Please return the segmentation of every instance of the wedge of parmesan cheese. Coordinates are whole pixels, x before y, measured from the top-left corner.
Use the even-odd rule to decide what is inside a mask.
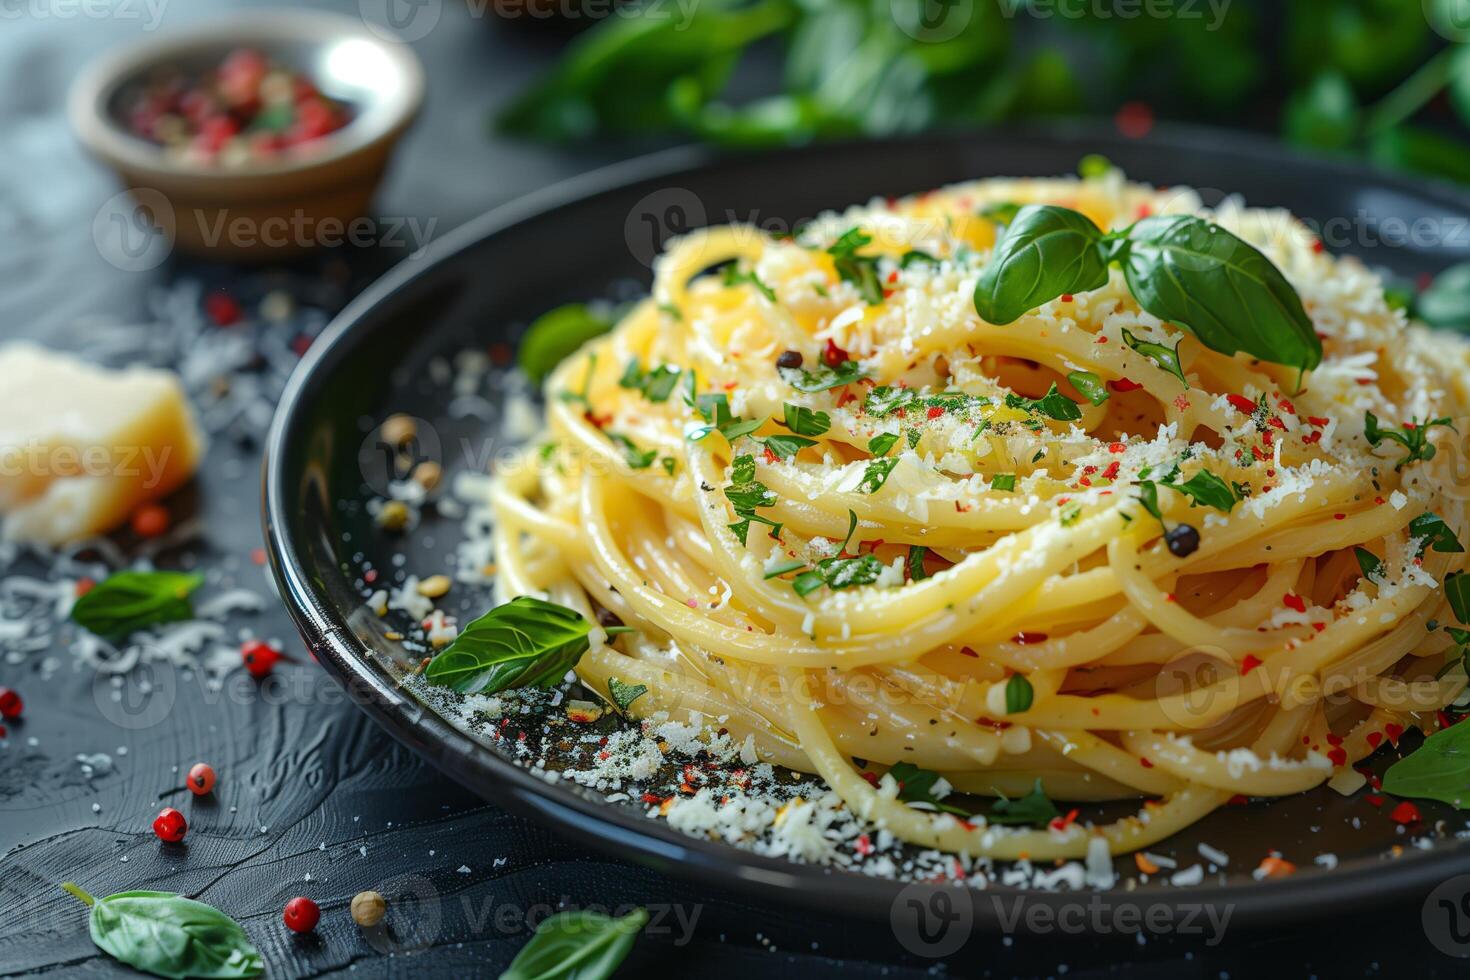
[[[125,521],[138,506],[167,495],[192,476],[205,446],[178,378],[168,371],[137,367],[114,372],[35,345],[16,343],[0,347],[0,534],[9,539],[56,545],[111,530]]]

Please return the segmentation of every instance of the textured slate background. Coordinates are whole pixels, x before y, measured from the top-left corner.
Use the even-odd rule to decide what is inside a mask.
[[[236,914],[262,949],[271,976],[494,976],[528,935],[525,922],[556,907],[643,904],[666,910],[668,929],[642,941],[622,973],[747,978],[753,974],[856,977],[1110,975],[1233,977],[1263,975],[1454,975],[1460,965],[1426,943],[1417,905],[1270,935],[1232,933],[1214,949],[1197,939],[972,938],[961,953],[941,963],[910,955],[885,928],[735,901],[710,889],[584,851],[461,790],[371,725],[304,656],[264,687],[233,682],[219,694],[182,679],[170,712],[158,723],[138,728],[94,697],[94,676],[57,649],[60,669],[47,675],[38,656],[0,666],[0,682],[22,691],[29,708],[0,751],[0,975],[110,976],[128,973],[96,950],[87,937],[83,909],[54,886],[71,878],[98,895],[132,887],[186,892]],[[29,336],[85,347],[92,317],[127,320],[141,316],[149,290],[188,278],[251,297],[283,285],[327,307],[339,304],[394,256],[372,251],[306,261],[288,270],[243,270],[173,261],[149,273],[120,272],[102,260],[91,238],[92,219],[116,187],[75,148],[60,111],[66,86],[88,56],[143,32],[153,15],[141,0],[118,0],[98,19],[59,1],[0,4],[0,337]],[[427,0],[442,18],[417,44],[431,76],[429,101],[379,200],[380,214],[437,219],[437,234],[525,191],[624,155],[618,150],[560,152],[487,138],[485,114],[554,53],[562,38],[532,23],[498,25],[449,0]],[[201,480],[174,502],[177,515],[199,514],[211,530],[199,562],[266,591],[249,553],[260,544],[255,449],[225,439],[216,444]],[[378,888],[392,901],[389,932],[367,938],[346,918],[346,902],[363,888]],[[295,938],[280,925],[280,908],[295,893],[319,900],[325,916],[316,936]],[[180,804],[192,821],[186,847],[163,848],[150,832],[151,817],[165,804]],[[164,28],[185,25],[233,4],[210,0],[159,0]],[[222,776],[214,800],[189,800],[180,773],[196,760],[209,760]],[[283,614],[275,608],[239,622],[303,655]],[[75,755],[112,753],[116,771],[87,780]],[[314,4],[353,11],[356,3]]]

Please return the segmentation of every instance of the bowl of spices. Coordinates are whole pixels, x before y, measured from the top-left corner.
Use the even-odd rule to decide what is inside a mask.
[[[115,51],[92,63],[74,83],[69,100],[70,120],[86,148],[115,171],[133,196],[135,212],[181,251],[232,259],[276,260],[307,249],[354,240],[397,143],[420,109],[424,92],[423,68],[410,48],[356,18],[314,11],[273,10],[231,16]]]

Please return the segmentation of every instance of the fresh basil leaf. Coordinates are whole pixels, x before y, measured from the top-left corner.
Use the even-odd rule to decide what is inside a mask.
[[[1392,765],[1383,776],[1382,788],[1384,792],[1397,796],[1441,801],[1462,810],[1470,806],[1470,723],[1460,723],[1430,735],[1416,751]]]
[[[758,440],[766,449],[779,458],[784,459],[793,458],[801,449],[817,444],[814,440],[794,435],[781,435],[777,434]]]
[[[1080,370],[1070,372],[1067,376],[1068,380],[1079,393],[1095,406],[1103,404],[1109,397],[1109,393],[1102,379],[1094,373]]]
[[[1374,553],[1358,546],[1354,553],[1363,576],[1371,580],[1377,576],[1381,569],[1382,562]]]
[[[885,300],[877,269],[877,258],[858,254],[860,249],[871,243],[872,238],[857,227],[853,227],[840,236],[827,251],[834,259],[834,267],[841,280],[852,283],[868,305],[879,305]]]
[[[589,648],[589,623],[574,610],[529,596],[519,596],[471,621],[447,648],[432,659],[422,675],[430,685],[446,686],[465,694],[479,693],[492,694],[519,687],[550,687],[560,682]]]
[[[794,433],[805,436],[820,436],[830,429],[830,417],[827,413],[788,403],[783,403],[783,424]]]
[[[902,387],[878,386],[869,391],[864,400],[863,409],[865,414],[880,418],[892,412],[906,408],[921,400],[918,394],[914,389]]]
[[[499,980],[608,980],[627,956],[648,919],[647,911],[639,908],[618,919],[591,910],[563,912],[549,917],[540,923],[535,934],[516,956]]]
[[[190,596],[203,582],[202,575],[164,571],[138,571],[115,572],[77,599],[70,612],[71,618],[81,626],[104,638],[119,638],[150,626],[193,619],[193,611]]]
[[[918,428],[906,430],[906,439],[908,446],[911,450],[917,450],[922,438],[922,433]]]
[[[539,382],[559,364],[589,340],[609,331],[614,324],[609,318],[592,312],[585,304],[573,303],[550,310],[533,321],[520,342],[518,353],[518,362],[521,369],[531,380]]]
[[[239,978],[259,976],[264,968],[260,954],[239,924],[216,908],[174,893],[151,891],[126,891],[95,900],[79,887],[67,881],[60,887],[90,906],[89,931],[94,944],[117,959],[141,971],[168,978]]]
[[[1053,802],[1043,792],[1041,782],[1038,778],[1030,794],[1011,801],[1003,797],[994,802],[987,817],[988,823],[1005,826],[1020,826],[1025,825],[1044,826],[1059,818],[1060,814]]]
[[[920,802],[932,805],[939,810],[962,816],[969,816],[969,811],[945,803],[935,795],[935,785],[941,777],[938,773],[923,769],[911,763],[899,762],[890,767],[887,774],[893,778],[898,785],[898,799],[907,802]]]
[[[920,581],[928,577],[925,567],[925,558],[928,552],[928,547],[910,544],[908,552],[907,563],[910,580],[915,581]]]
[[[1023,713],[1031,708],[1034,698],[1034,690],[1028,679],[1023,674],[1012,674],[1006,683],[1005,692],[1006,714]]]
[[[1190,497],[1195,504],[1209,506],[1227,513],[1231,512],[1238,499],[1234,490],[1226,481],[1207,470],[1201,469],[1182,484],[1170,482],[1167,486]]]
[[[1005,492],[1014,492],[1017,478],[1015,474],[998,474],[990,480],[990,489]]]
[[[1470,576],[1463,572],[1457,571],[1447,575],[1444,584],[1444,590],[1452,611],[1460,623],[1470,625]]]
[[[1125,344],[1131,349],[1148,359],[1161,369],[1175,376],[1188,388],[1189,383],[1183,372],[1178,350],[1182,340],[1171,348],[1166,345],[1144,341],[1123,327],[1122,334]]]
[[[1410,536],[1421,539],[1421,553],[1430,549],[1442,553],[1462,553],[1464,548],[1453,532],[1440,517],[1430,511],[1412,519],[1408,527]]]
[[[884,484],[899,460],[898,456],[868,461],[863,476],[857,487],[860,492],[871,494],[877,492]]]
[[[795,577],[792,581],[792,587],[798,595],[804,597],[826,584],[822,575],[816,571],[806,571]]]
[[[868,445],[869,452],[876,456],[884,456],[898,440],[899,436],[895,433],[882,433],[869,440]]]
[[[855,382],[867,377],[859,362],[848,360],[840,363],[835,368],[823,365],[814,372],[809,372],[799,368],[781,369],[779,373],[794,388],[805,393],[813,393],[831,389]]]
[[[619,710],[626,713],[630,705],[640,697],[647,693],[648,689],[646,685],[641,684],[631,685],[624,682],[615,677],[610,677],[608,684],[610,697]]]
[[[1006,394],[1005,406],[1039,414],[1057,421],[1078,421],[1082,416],[1078,404],[1060,393],[1055,382],[1041,399],[1030,399],[1014,393]]]
[[[975,310],[988,324],[1005,325],[1061,295],[1097,289],[1108,282],[1105,235],[1088,217],[1069,209],[1047,205],[1028,205],[1020,209],[998,244],[990,261],[980,275],[974,293]]]
[[[1208,348],[1230,356],[1240,350],[1265,361],[1292,366],[1303,372],[1317,367],[1322,358],[1322,344],[1294,289],[1278,269],[1259,250],[1214,224],[1196,216],[1152,216],[1137,223],[1129,232],[1121,263],[1132,295],[1147,312],[1190,331]]]

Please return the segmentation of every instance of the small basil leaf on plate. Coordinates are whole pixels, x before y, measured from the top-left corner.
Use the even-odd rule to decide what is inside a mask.
[[[1470,724],[1460,723],[1439,731],[1425,739],[1420,748],[1391,766],[1384,775],[1382,786],[1384,792],[1397,796],[1436,800],[1447,803],[1459,809],[1470,807]]]
[[[534,381],[540,381],[562,361],[589,340],[610,330],[613,324],[610,318],[594,313],[586,304],[573,303],[552,309],[534,320],[519,344],[518,362],[523,372]]]
[[[1190,331],[1208,348],[1227,355],[1242,351],[1266,361],[1311,371],[1322,361],[1322,344],[1294,289],[1270,260],[1248,243],[1210,222],[1195,216],[1147,217],[1131,228],[1121,260],[1130,291],[1145,311]]]
[[[518,687],[549,687],[559,682],[589,648],[589,623],[574,610],[529,596],[520,596],[471,621],[445,650],[433,658],[423,675],[430,685],[447,686],[459,692],[492,694]]]
[[[1122,334],[1125,344],[1131,349],[1145,357],[1161,369],[1176,377],[1188,388],[1189,383],[1184,374],[1178,352],[1181,341],[1171,348],[1166,345],[1145,341],[1139,338],[1126,328],[1122,328]]]
[[[499,980],[603,980],[611,976],[626,957],[648,918],[647,912],[640,908],[616,919],[594,911],[570,911],[551,916],[542,922],[529,942],[518,953]]]
[[[937,809],[963,816],[969,816],[971,812],[943,802],[935,793],[935,785],[941,778],[938,773],[923,769],[911,763],[899,762],[890,767],[887,774],[893,778],[898,785],[898,798],[906,802],[917,802],[929,804]]]
[[[1097,289],[1108,282],[1106,236],[1088,217],[1069,209],[1048,205],[1027,205],[1018,211],[978,279],[974,294],[975,310],[986,322],[1003,326],[1061,295]]]
[[[258,976],[264,971],[260,955],[238,922],[211,906],[174,893],[149,891],[127,891],[96,899],[69,881],[60,887],[90,907],[89,930],[94,944],[118,960],[144,972],[167,978],[241,978]]]
[[[621,712],[626,712],[631,704],[648,691],[647,686],[642,684],[628,684],[615,677],[610,677],[608,683],[610,696]]]
[[[90,631],[106,638],[119,638],[141,629],[165,623],[183,621],[194,618],[190,595],[203,583],[203,577],[197,574],[162,571],[131,570],[114,573],[77,599],[69,613],[73,620]]]
[[[1040,826],[1049,824],[1053,820],[1059,818],[1060,814],[1055,805],[1046,795],[1042,789],[1041,782],[1037,779],[1031,792],[1025,796],[1013,800],[1002,797],[993,803],[986,820],[991,824],[1019,826],[1026,825]]]
[[[804,436],[820,436],[830,429],[830,416],[826,413],[786,402],[783,406],[783,424],[794,433]]]

